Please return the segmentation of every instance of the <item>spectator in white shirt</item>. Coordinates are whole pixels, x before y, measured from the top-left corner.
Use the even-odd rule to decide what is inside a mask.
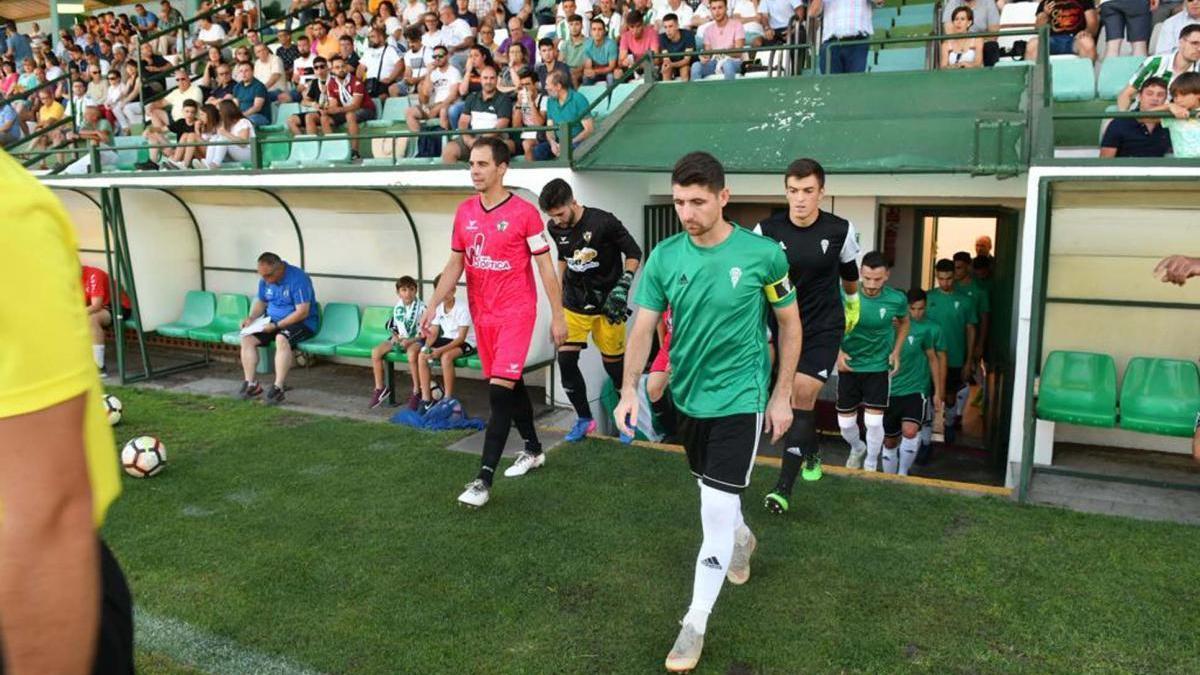
[[[282,60],[271,52],[265,44],[260,43],[254,46],[255,59],[253,63],[254,78],[262,82],[267,87],[269,102],[277,101],[283,103],[290,102],[291,98],[288,92],[287,81]]]
[[[220,47],[226,38],[226,33],[224,29],[220,24],[212,22],[208,16],[203,16],[199,21],[200,28],[193,46],[193,57],[199,57],[205,55],[209,46],[213,46]]]
[[[421,25],[422,19],[428,11],[426,3],[421,0],[408,0],[405,4],[401,12],[401,17],[403,24],[406,28],[415,25]]]
[[[442,5],[439,11],[441,23],[440,36],[440,43],[449,49],[451,65],[461,72],[464,68],[470,47],[474,44],[474,33],[470,26],[465,19],[458,18],[452,6],[448,5]]]
[[[1163,22],[1155,49],[1155,54],[1170,54],[1178,49],[1179,37],[1182,30],[1189,25],[1200,24],[1200,0],[1185,0],[1183,4],[1183,10]]]
[[[379,97],[398,96],[402,95],[402,77],[404,69],[404,61],[396,50],[387,44],[383,28],[372,28],[368,36],[368,47],[363,51],[358,68],[358,78],[363,81],[368,96]]]
[[[447,48],[439,45],[433,49],[433,66],[418,87],[419,101],[416,105],[412,105],[406,110],[407,128],[414,132],[420,131],[422,119],[439,119],[441,128],[447,130],[451,129],[449,118],[449,107],[458,99],[458,83],[462,80],[459,71],[449,64]]]

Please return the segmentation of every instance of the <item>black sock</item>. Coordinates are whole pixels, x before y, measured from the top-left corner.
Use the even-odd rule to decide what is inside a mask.
[[[619,358],[615,361],[603,360],[603,366],[607,374],[613,383],[615,389],[619,393],[622,387],[624,366],[623,358]]]
[[[492,383],[489,388],[490,415],[486,429],[480,471],[477,477],[490,486],[507,440],[512,424],[514,404],[514,390]]]
[[[793,422],[784,436],[785,450],[782,459],[781,470],[777,485],[776,490],[785,494],[790,494],[803,463],[803,458],[809,454],[815,451],[815,434],[814,415],[813,411],[793,409]]]
[[[531,400],[523,379],[517,381],[514,391],[513,422],[525,443],[525,450],[533,454],[540,454],[542,449],[533,420],[533,410]]]
[[[588,401],[585,380],[579,367],[580,351],[559,351],[558,357],[563,387],[568,399],[571,403],[580,418],[591,418],[592,414]]]
[[[677,426],[675,413],[675,409],[669,390],[664,390],[662,397],[656,401],[651,401],[651,408],[656,417],[660,427],[666,436],[671,436],[675,435]]]

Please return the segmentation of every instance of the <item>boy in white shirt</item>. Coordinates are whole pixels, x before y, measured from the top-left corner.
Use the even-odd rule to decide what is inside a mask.
[[[384,380],[384,360],[389,353],[396,350],[406,353],[413,381],[412,391],[408,403],[409,409],[415,409],[421,398],[418,365],[422,344],[418,322],[426,307],[425,303],[418,297],[419,289],[416,280],[409,276],[402,276],[396,282],[395,286],[398,300],[393,309],[392,317],[388,322],[388,327],[392,335],[374,348],[371,355],[375,386],[369,408],[377,408],[390,394]]]
[[[422,400],[419,409],[423,412],[433,405],[431,385],[431,364],[439,360],[443,374],[445,396],[449,398],[454,396],[455,372],[454,359],[476,354],[476,339],[467,303],[457,300],[452,293],[436,310],[430,334],[426,335],[426,343],[418,361]],[[436,289],[440,274],[433,282]]]

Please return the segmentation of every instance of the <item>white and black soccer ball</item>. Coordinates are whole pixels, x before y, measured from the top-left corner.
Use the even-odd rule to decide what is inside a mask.
[[[146,478],[155,476],[165,468],[167,460],[165,446],[158,438],[151,436],[140,436],[126,443],[121,452],[121,463],[126,473],[136,478]]]
[[[115,426],[122,420],[123,404],[118,398],[110,394],[105,394],[102,399],[103,405],[105,409],[105,414],[110,425]]]
[[[436,402],[441,400],[444,396],[444,391],[440,384],[435,381],[431,383],[431,392],[432,400]]]

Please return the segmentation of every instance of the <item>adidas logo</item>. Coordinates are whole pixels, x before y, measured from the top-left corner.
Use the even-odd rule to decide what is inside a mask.
[[[685,274],[681,274],[678,281],[679,285],[686,285],[688,282],[688,278]]]
[[[828,376],[828,369],[824,369],[819,372],[819,376],[822,378],[827,378]]]
[[[701,565],[710,568],[719,570],[723,568],[719,561],[715,556],[711,556],[701,561]]]

